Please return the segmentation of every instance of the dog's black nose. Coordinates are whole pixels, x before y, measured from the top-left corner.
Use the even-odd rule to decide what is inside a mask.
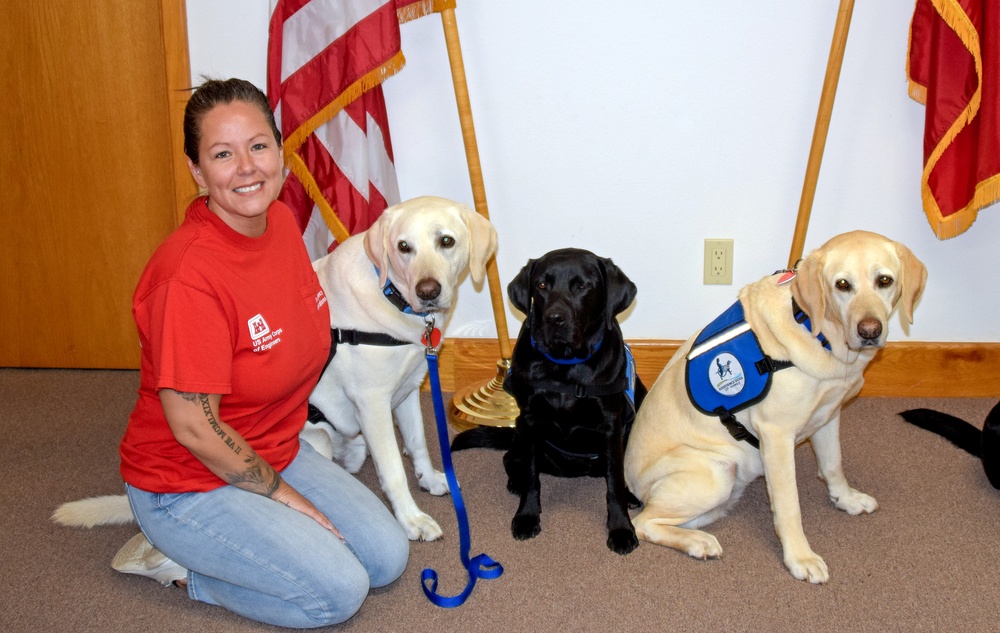
[[[873,341],[878,339],[882,333],[882,325],[880,321],[873,317],[867,317],[858,322],[857,330],[860,337],[866,341]]]
[[[554,326],[561,326],[565,324],[566,320],[566,315],[562,311],[550,310],[545,313],[544,318],[547,325]]]
[[[440,283],[436,280],[428,278],[418,282],[416,286],[416,295],[422,300],[427,301],[435,299],[440,295],[441,289]]]

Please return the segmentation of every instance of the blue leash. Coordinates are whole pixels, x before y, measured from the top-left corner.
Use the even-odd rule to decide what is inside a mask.
[[[430,568],[424,569],[421,576],[421,583],[425,594],[432,603],[442,608],[452,608],[462,605],[470,595],[478,578],[493,579],[500,577],[503,572],[502,566],[484,553],[470,559],[469,555],[470,543],[470,533],[466,509],[454,471],[451,457],[442,392],[441,391],[436,350],[432,345],[433,320],[430,320],[425,335],[426,352],[433,403],[444,470],[455,509],[460,535],[460,555],[462,563],[468,572],[469,580],[464,590],[457,595],[449,597],[437,594],[438,578],[437,572]]]

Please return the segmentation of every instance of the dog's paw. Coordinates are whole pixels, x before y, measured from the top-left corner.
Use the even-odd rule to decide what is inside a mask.
[[[345,440],[339,452],[336,456],[339,462],[348,473],[355,474],[360,470],[367,456],[367,445],[362,434],[358,434],[352,438]]]
[[[788,569],[795,578],[801,580],[805,580],[813,584],[819,584],[826,583],[829,578],[828,568],[824,560],[818,555],[811,551],[807,552],[809,553],[796,556],[785,556],[785,564]]]
[[[511,524],[511,531],[514,538],[518,540],[528,540],[538,535],[541,531],[539,515],[515,515]]]
[[[318,425],[307,424],[300,433],[300,439],[307,442],[321,455],[329,460],[333,460],[335,453],[335,445],[331,438],[329,433]]]
[[[694,558],[704,560],[721,557],[722,553],[722,548],[716,537],[709,533],[698,530],[685,530],[683,538],[682,549],[686,554]]]
[[[420,488],[436,496],[441,496],[449,492],[449,488],[447,479],[444,473],[432,469],[429,473],[418,474],[418,483]]]
[[[617,528],[610,531],[607,540],[607,545],[610,550],[621,555],[626,555],[633,551],[638,545],[638,539],[634,531],[628,528]]]
[[[405,531],[409,540],[418,541],[433,541],[439,539],[443,533],[441,529],[434,519],[425,513],[419,510],[412,515],[404,517],[397,517],[397,519]]]
[[[873,513],[878,507],[878,503],[873,497],[852,488],[847,493],[837,498],[830,497],[836,507],[846,512],[851,515],[858,515],[864,513]]]

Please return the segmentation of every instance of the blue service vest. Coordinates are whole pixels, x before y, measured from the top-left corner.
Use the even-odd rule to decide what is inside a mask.
[[[743,305],[737,300],[733,305],[703,329],[696,339],[686,358],[686,388],[692,403],[701,412],[710,415],[730,414],[746,408],[762,400],[768,394],[773,371],[790,366],[790,363],[775,363],[763,351],[756,336],[745,319]]]

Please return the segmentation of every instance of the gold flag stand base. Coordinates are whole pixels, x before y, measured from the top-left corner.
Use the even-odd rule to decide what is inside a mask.
[[[456,392],[449,405],[448,412],[449,421],[454,428],[460,431],[479,426],[513,427],[519,413],[519,409],[514,398],[505,392],[502,387],[503,381],[510,367],[510,359],[502,359],[497,362],[497,374],[486,383],[480,386],[471,386],[462,391]]]

